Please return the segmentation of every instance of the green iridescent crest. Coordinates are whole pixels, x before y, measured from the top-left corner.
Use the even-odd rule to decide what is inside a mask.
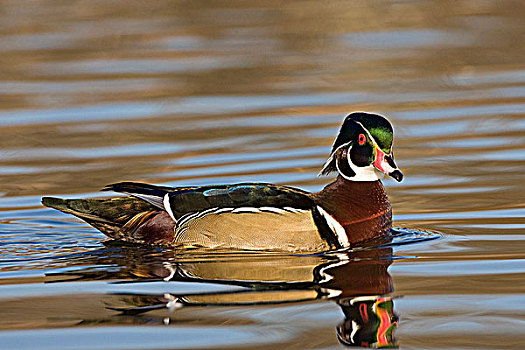
[[[352,120],[356,121],[362,124],[370,133],[375,140],[380,149],[384,151],[387,155],[392,151],[393,135],[393,128],[390,122],[384,117],[379,115],[361,112],[356,112],[358,113],[353,113],[347,116],[344,123],[342,128],[344,128],[347,121]]]

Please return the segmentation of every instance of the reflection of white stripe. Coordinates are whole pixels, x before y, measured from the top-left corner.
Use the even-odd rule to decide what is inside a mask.
[[[375,301],[381,296],[377,295],[370,295],[368,296],[363,296],[352,298],[349,303],[351,305],[352,305],[357,302],[366,301]]]
[[[168,262],[164,262],[163,265],[170,273],[167,277],[164,278],[164,281],[168,282],[169,281],[173,278],[176,272],[176,269]]]
[[[322,297],[324,298],[328,298],[329,299],[334,298],[342,294],[344,292],[340,290],[320,288],[321,292],[324,294],[326,294],[327,295]]]
[[[324,270],[330,269],[347,264],[349,262],[349,258],[347,254],[336,253],[335,255],[339,260],[331,264],[327,265],[323,267],[319,270],[319,274],[321,277],[321,281],[320,279],[319,283],[324,283],[334,279],[334,276],[333,276],[329,274]]]
[[[357,332],[361,327],[355,320],[352,320],[352,331],[350,335],[350,339],[352,343],[356,343],[355,342],[354,338]]]
[[[176,218],[174,216],[169,199],[169,193],[166,193],[163,200],[163,204],[165,209],[173,220],[176,222],[177,222]]]
[[[321,207],[317,205],[317,208],[324,218],[331,230],[335,233],[339,243],[343,248],[349,247],[350,246],[347,235],[345,230],[337,220],[336,220]]]

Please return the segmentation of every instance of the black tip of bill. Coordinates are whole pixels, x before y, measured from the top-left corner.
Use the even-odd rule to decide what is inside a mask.
[[[404,176],[402,172],[398,170],[396,170],[388,174],[390,176],[396,180],[397,182],[401,182],[403,180]]]

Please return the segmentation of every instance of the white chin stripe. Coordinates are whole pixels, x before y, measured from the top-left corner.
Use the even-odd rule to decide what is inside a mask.
[[[375,181],[379,180],[376,171],[375,166],[371,165],[364,167],[360,167],[353,164],[351,160],[350,153],[352,146],[347,151],[347,158],[349,166],[353,170],[356,175],[352,177],[347,177],[340,172],[341,175],[346,179],[352,181]]]
[[[356,174],[356,175],[350,178],[343,176],[344,177],[349,180],[354,181],[375,181],[379,180],[375,167],[371,166],[363,167],[358,167],[352,164],[349,165],[352,169]]]

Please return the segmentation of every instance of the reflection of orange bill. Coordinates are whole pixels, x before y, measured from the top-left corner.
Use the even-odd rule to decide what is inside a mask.
[[[398,323],[397,319],[393,314],[393,302],[391,296],[386,298],[379,298],[375,303],[374,307],[377,315],[379,319],[379,326],[377,332],[377,347],[379,348],[390,347],[395,346],[394,335],[394,331],[396,330]]]

